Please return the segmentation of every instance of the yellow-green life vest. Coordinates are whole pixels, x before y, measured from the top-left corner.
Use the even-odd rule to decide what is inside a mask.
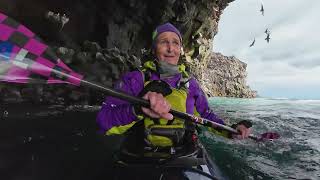
[[[185,120],[176,117],[172,120],[158,119],[153,119],[149,117],[144,117],[144,124],[147,144],[148,142],[150,146],[159,147],[169,147],[174,146],[181,143],[182,139],[185,134]],[[171,104],[172,109],[182,112],[186,112],[186,104],[188,93],[188,87],[184,86],[179,88],[171,88],[171,94],[165,96],[166,100]],[[147,61],[144,65],[143,73],[154,71],[156,71],[156,64],[152,61]],[[178,66],[179,70],[182,75],[182,79],[180,81],[184,80],[185,81],[189,81],[189,76],[185,69],[185,66],[182,64]],[[147,81],[144,85],[145,87],[152,81]]]
[[[170,121],[163,119],[152,119],[149,117],[145,117],[144,120],[145,129],[146,137],[147,142],[149,142],[151,146],[160,147],[164,147],[173,146],[181,141],[184,135],[185,129],[185,124],[184,120],[174,117],[174,119]],[[171,88],[172,93],[164,97],[171,105],[172,109],[182,112],[186,112],[186,108],[187,90],[186,88],[181,88],[179,89],[175,88]],[[145,83],[146,86],[150,81]]]
[[[164,119],[152,119],[143,115],[138,114],[138,120],[143,120],[145,129],[146,139],[150,146],[157,147],[167,147],[174,146],[180,143],[183,138],[185,131],[185,120],[181,119],[175,117],[173,121],[168,121]],[[171,104],[172,109],[182,112],[186,112],[186,102],[188,94],[188,87],[184,86],[179,88],[171,88],[172,93],[166,96],[165,97],[167,101]],[[151,81],[145,76],[149,72],[156,71],[156,65],[151,61],[147,61],[144,65],[144,69],[141,71],[145,81],[144,86],[148,85]],[[136,121],[132,122],[132,123],[122,126],[113,127],[106,132],[106,135],[121,134],[125,132],[134,125]],[[185,66],[183,64],[179,66],[179,70],[182,75],[182,79],[179,81],[185,81],[189,80],[189,76],[185,70]],[[194,109],[194,114],[199,116],[199,113]]]

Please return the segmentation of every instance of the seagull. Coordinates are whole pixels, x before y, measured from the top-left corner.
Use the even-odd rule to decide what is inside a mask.
[[[267,29],[269,28],[267,28],[264,33],[268,35],[269,33],[270,35],[270,31]]]
[[[261,4],[261,8],[260,11],[264,17],[264,9],[263,4]]]
[[[269,44],[270,38],[270,34],[267,34],[267,37],[265,39]]]
[[[254,46],[255,42],[255,37],[252,43],[251,43],[249,47],[250,47]]]

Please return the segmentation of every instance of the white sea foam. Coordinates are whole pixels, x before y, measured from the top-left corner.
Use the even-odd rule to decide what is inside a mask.
[[[313,147],[320,152],[320,136],[319,138],[315,138],[309,139],[307,141],[310,145],[311,146]]]

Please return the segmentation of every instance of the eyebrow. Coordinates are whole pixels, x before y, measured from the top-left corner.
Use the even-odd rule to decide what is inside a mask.
[[[167,37],[161,37],[163,38],[158,38],[157,41],[166,40],[170,39]],[[180,39],[175,37],[173,37],[174,42],[175,41],[178,41],[180,44]]]

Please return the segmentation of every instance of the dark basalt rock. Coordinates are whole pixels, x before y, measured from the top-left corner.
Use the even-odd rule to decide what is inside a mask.
[[[167,0],[163,1],[143,0],[79,0],[67,1],[57,0],[53,1],[45,0],[35,0],[31,2],[22,0],[1,0],[0,5],[0,11],[15,19],[28,27],[52,47],[58,56],[70,67],[77,72],[84,74],[87,80],[100,83],[105,86],[112,86],[117,79],[125,72],[140,67],[143,62],[150,59],[151,36],[152,32],[157,25],[169,21],[178,27],[181,31],[183,38],[184,51],[181,60],[189,66],[190,70],[197,78],[207,94],[212,95],[243,97],[255,97],[245,83],[245,76],[241,75],[245,73],[245,68],[240,68],[236,65],[242,66],[241,62],[231,67],[227,66],[213,65],[210,58],[215,55],[211,52],[213,38],[217,33],[218,21],[223,10],[232,0],[183,0]],[[80,88],[69,85],[29,85],[1,83],[0,92],[0,102],[21,102],[26,101],[35,103],[58,104],[100,104],[106,96],[102,92],[98,92],[87,87]],[[206,71],[216,71],[215,75],[221,72],[228,72],[229,68],[239,68],[239,77],[229,79],[227,75],[216,76],[214,80],[204,76]],[[58,17],[62,16],[69,18],[63,25]],[[56,19],[49,18],[48,12],[58,15]],[[209,84],[217,84],[213,87]]]

